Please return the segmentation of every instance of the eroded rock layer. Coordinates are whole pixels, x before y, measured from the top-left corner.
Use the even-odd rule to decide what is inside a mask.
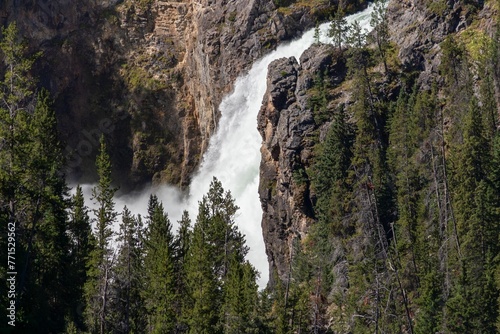
[[[39,0],[23,1],[6,0],[0,4],[0,24],[17,23],[20,33],[27,41],[32,51],[43,50],[43,55],[37,63],[37,75],[42,78],[40,84],[50,90],[54,98],[69,167],[68,174],[79,183],[94,180],[93,166],[100,134],[105,133],[111,147],[117,180],[123,180],[122,186],[134,186],[148,181],[187,185],[191,173],[196,167],[219,118],[218,106],[224,94],[229,92],[236,77],[246,70],[255,59],[276,46],[279,41],[296,36],[304,29],[313,26],[317,17],[328,15],[336,3],[306,5],[298,4],[284,10],[278,10],[272,0],[233,1],[223,0],[196,0],[174,1],[142,0],[77,1],[57,0],[48,2]]]

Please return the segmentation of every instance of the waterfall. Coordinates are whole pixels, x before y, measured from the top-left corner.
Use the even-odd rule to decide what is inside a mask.
[[[264,287],[268,280],[268,264],[262,235],[261,224],[262,211],[258,195],[261,137],[257,130],[257,118],[267,86],[267,72],[268,66],[272,61],[284,57],[294,57],[298,60],[301,55],[314,41],[314,28],[301,35],[300,39],[281,45],[276,49],[256,62],[248,73],[237,79],[233,92],[225,97],[220,106],[221,116],[218,127],[210,142],[198,172],[192,179],[188,201],[188,208],[193,218],[197,208],[197,203],[207,191],[213,176],[217,177],[222,183],[225,189],[230,190],[240,209],[236,221],[239,228],[246,236],[247,243],[250,248],[248,259],[259,271],[261,275],[259,286]],[[369,28],[373,4],[367,10],[346,17],[349,24],[357,20],[364,29]],[[327,36],[329,23],[320,25],[321,41],[325,43],[332,42]]]
[[[263,289],[267,283],[269,275],[261,227],[262,211],[258,195],[261,137],[257,130],[257,117],[266,89],[267,66],[274,60],[284,57],[294,57],[298,60],[301,55],[314,41],[314,28],[303,34],[301,38],[284,44],[254,63],[249,72],[236,79],[233,91],[224,98],[220,106],[221,117],[217,128],[211,139],[198,171],[193,177],[189,189],[189,195],[183,197],[176,188],[169,186],[147,189],[140,193],[130,194],[116,198],[116,209],[120,211],[126,204],[134,214],[146,215],[149,193],[156,193],[166,209],[173,224],[177,228],[177,222],[181,217],[183,210],[188,210],[192,221],[196,219],[199,201],[208,191],[213,175],[220,180],[225,190],[230,190],[239,208],[235,221],[241,231],[246,237],[247,244],[250,248],[247,258],[261,274],[258,284]],[[346,17],[349,24],[357,20],[363,29],[369,29],[371,13],[373,8],[372,3],[368,8],[361,12]],[[332,43],[327,34],[329,23],[320,25],[321,43]],[[83,187],[87,198],[90,198],[91,185]]]

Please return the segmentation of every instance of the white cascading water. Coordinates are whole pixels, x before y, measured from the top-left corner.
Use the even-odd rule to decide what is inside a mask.
[[[278,48],[254,63],[250,71],[236,80],[233,92],[226,96],[220,105],[221,117],[215,133],[211,138],[208,149],[204,155],[200,168],[193,178],[189,188],[189,196],[182,197],[176,188],[169,186],[148,189],[138,194],[131,194],[117,198],[116,209],[121,210],[125,204],[134,214],[146,215],[149,193],[156,193],[163,203],[175,228],[182,215],[183,210],[188,210],[193,223],[197,217],[198,203],[207,191],[214,176],[218,178],[226,190],[230,190],[240,209],[235,220],[240,230],[246,237],[247,244],[250,248],[247,258],[261,274],[258,284],[260,288],[264,288],[268,280],[268,265],[261,228],[262,211],[258,194],[261,137],[257,130],[257,116],[266,90],[268,65],[274,60],[285,57],[294,57],[298,59],[305,50],[314,43],[314,28],[304,33],[300,39],[278,46]],[[362,28],[368,30],[370,26],[370,20],[373,4],[363,11],[346,17],[348,24],[358,21]],[[322,43],[332,43],[327,34],[329,23],[320,25],[321,39]],[[85,193],[89,196],[91,186],[84,186]]]
[[[225,98],[220,105],[221,117],[217,131],[211,139],[209,147],[204,156],[200,169],[191,182],[189,199],[187,204],[191,213],[196,212],[198,200],[206,193],[213,176],[217,177],[222,183],[225,189],[230,189],[240,209],[236,222],[241,230],[245,235],[250,251],[248,258],[261,273],[259,286],[263,287],[268,281],[268,264],[263,241],[261,226],[262,211],[258,195],[261,137],[257,130],[257,118],[267,86],[267,79],[268,65],[274,60],[284,57],[294,57],[298,59],[305,50],[314,43],[314,29],[308,31],[299,39],[280,46],[274,51],[265,56],[254,64],[249,72],[236,81],[233,92]],[[361,12],[347,17],[348,24],[357,20],[363,28],[369,27],[372,7]],[[322,41],[326,43],[331,42],[326,36],[329,27],[328,23],[320,26]]]

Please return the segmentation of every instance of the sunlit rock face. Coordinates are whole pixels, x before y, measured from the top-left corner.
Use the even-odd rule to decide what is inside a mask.
[[[418,83],[424,88],[429,88],[436,79],[439,72],[439,67],[441,60],[441,49],[440,44],[448,35],[462,31],[468,28],[476,14],[479,19],[477,28],[490,36],[494,35],[494,16],[496,11],[492,3],[481,1],[470,1],[468,5],[466,2],[457,0],[447,1],[444,7],[437,6],[430,1],[418,0],[404,0],[400,1],[389,1],[387,9],[387,17],[391,39],[398,47],[398,56],[404,69],[408,71],[420,71]]]
[[[219,105],[224,95],[231,91],[235,79],[249,68],[255,59],[274,48],[280,40],[292,38],[315,23],[311,7],[296,7],[286,15],[276,10],[272,0],[236,1],[167,1],[145,0],[72,1],[66,0],[45,1],[39,0],[27,1],[7,0],[0,3],[0,24],[17,23],[20,33],[27,41],[31,51],[42,50],[44,55],[37,60],[36,69],[40,85],[49,89],[54,99],[69,167],[68,174],[74,181],[89,182],[95,178],[93,163],[97,150],[96,139],[104,132],[111,146],[116,179],[122,180],[123,189],[145,183],[168,183],[186,186],[204,151],[220,117]]]

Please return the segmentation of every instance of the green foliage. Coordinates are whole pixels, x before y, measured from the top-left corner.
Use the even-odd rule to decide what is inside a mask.
[[[163,206],[155,195],[151,195],[148,206],[147,230],[145,234],[144,259],[144,272],[146,285],[143,291],[144,295],[148,318],[148,327],[150,332],[155,333],[160,333],[171,332],[175,327],[177,320],[177,315],[174,307],[176,301],[179,297],[176,293],[174,254],[174,236],[171,231],[172,226],[167,216],[164,211]]]
[[[349,33],[346,38],[346,44],[351,47],[355,49],[358,49],[363,47],[365,43],[366,36],[366,32],[363,31],[358,21],[354,21],[348,29]]]
[[[111,162],[106,147],[104,136],[101,136],[100,143],[100,150],[96,160],[96,164],[99,180],[97,184],[92,190],[92,198],[95,202],[96,208],[94,211],[96,228],[95,231],[95,246],[90,255],[87,274],[88,279],[85,285],[85,295],[86,303],[85,316],[87,326],[91,333],[103,333],[107,331],[110,324],[110,313],[108,309],[110,300],[110,284],[112,280],[113,271],[113,267],[115,260],[115,253],[111,246],[113,234],[112,225],[116,221],[117,213],[114,209],[114,194],[117,189],[112,186],[111,171]]]
[[[163,333],[493,333],[498,330],[500,286],[500,227],[500,140],[495,89],[498,67],[498,39],[473,38],[475,29],[469,28],[459,37],[448,37],[441,45],[440,86],[427,91],[417,86],[410,90],[412,75],[381,75],[378,65],[383,62],[387,74],[391,49],[388,40],[384,3],[378,1],[372,20],[375,30],[370,48],[365,45],[365,34],[356,22],[348,29],[339,9],[329,32],[338,48],[348,44],[350,49],[343,53],[348,63],[352,104],[343,105],[333,112],[328,75],[319,72],[309,93],[316,127],[327,130],[323,143],[317,145],[311,167],[294,167],[293,183],[308,192],[314,207],[314,220],[307,221],[307,234],[291,230],[290,264],[280,278],[275,272],[272,286],[258,294],[256,280],[258,273],[245,258],[249,250],[234,221],[238,209],[233,198],[216,178],[202,199],[194,226],[185,212],[175,236],[162,204],[156,196],[151,196],[145,225],[126,208],[123,212],[116,247],[112,246],[113,224],[117,223],[109,157],[103,137],[96,163],[99,181],[91,193],[96,206],[94,235],[80,186],[70,202],[62,170],[64,162],[57,136],[57,123],[47,91],[37,90],[30,74],[34,59],[26,56],[26,49],[19,40],[14,24],[4,29],[0,46],[5,73],[0,85],[0,221],[5,236],[7,223],[14,222],[18,238],[18,327],[21,332]],[[142,70],[131,69],[125,76],[129,88],[144,90],[162,89]],[[429,5],[430,11],[443,16],[449,6],[440,0]],[[6,279],[6,269],[0,268],[0,279]],[[84,317],[78,312],[80,303],[85,305]],[[276,192],[276,184],[268,184],[268,191]],[[3,295],[0,303],[5,309],[8,299]],[[163,152],[151,150],[152,157]],[[0,247],[8,246],[2,237]]]
[[[326,231],[318,234],[323,236],[327,236],[331,233],[349,234],[349,232],[341,228],[341,222],[345,214],[344,210],[346,195],[348,191],[345,181],[352,156],[353,132],[350,126],[346,121],[345,109],[342,106],[335,114],[331,125],[325,140],[318,152],[316,161],[313,168],[314,171],[313,186],[318,195],[318,199],[315,208],[318,224],[314,229],[319,229],[319,226],[325,225]]]
[[[61,332],[65,326],[65,318],[76,305],[77,300],[70,300],[74,295],[73,285],[68,274],[72,271],[68,250],[71,245],[67,234],[68,228],[67,210],[70,204],[66,201],[67,187],[62,173],[63,165],[61,147],[57,137],[57,127],[55,115],[47,92],[43,90],[35,94],[34,80],[30,74],[35,59],[38,55],[28,58],[26,46],[20,41],[15,23],[10,25],[2,30],[0,46],[4,71],[0,83],[0,219],[2,223],[2,235],[7,236],[7,225],[15,226],[15,269],[10,271],[16,271],[16,329],[23,332]],[[0,272],[0,278],[6,281],[7,252],[3,251],[1,257],[5,265]],[[7,238],[2,238],[0,245],[7,251]],[[2,296],[2,307],[7,308],[7,299]]]
[[[319,23],[317,22],[315,27],[314,34],[314,44],[319,45],[320,43],[321,33],[319,27]]]
[[[113,280],[111,284],[112,295],[113,297],[110,303],[110,308],[112,332],[127,333],[139,333],[146,332],[147,321],[145,303],[143,296],[143,291],[146,282],[144,272],[145,266],[143,262],[143,258],[144,248],[142,243],[143,231],[142,221],[133,216],[127,207],[124,207],[122,214],[122,221],[120,225],[120,230],[117,239],[119,243],[117,259],[113,269]]]
[[[153,3],[153,0],[137,0],[132,2],[137,5],[140,9],[144,11],[145,10],[150,7]]]
[[[439,16],[443,16],[445,12],[448,8],[448,5],[446,1],[444,0],[438,0],[436,1],[427,1],[427,9],[433,14]]]
[[[443,300],[442,291],[440,288],[442,285],[442,279],[436,271],[432,271],[425,275],[421,282],[420,295],[417,302],[420,307],[420,312],[416,320],[415,332],[418,334],[430,333],[434,333],[439,330],[441,321],[442,313],[441,314]]]
[[[231,12],[228,17],[228,20],[231,22],[235,22],[237,14],[237,12],[235,11],[233,12]]]
[[[224,285],[224,298],[222,314],[224,333],[258,333],[256,308],[258,299],[256,280],[258,274],[249,262],[242,263],[232,258],[227,276],[227,280]]]
[[[153,76],[143,68],[139,66],[127,64],[123,66],[122,72],[124,73],[125,80],[130,90],[135,92],[146,91],[156,91],[167,88],[164,83],[157,79],[153,78]]]
[[[187,211],[184,211],[181,220],[179,223],[179,228],[174,241],[174,265],[176,291],[176,296],[188,296],[187,277],[187,263],[192,234],[191,227],[191,220]],[[191,304],[189,298],[178,298],[174,303],[174,307],[177,318],[177,328],[182,330],[187,327],[187,319],[185,315],[188,313],[187,308],[189,308]]]
[[[343,12],[341,7],[339,6],[337,10],[335,15],[331,21],[328,33],[328,36],[333,39],[333,42],[336,47],[341,50],[343,45],[347,43],[350,28],[346,21],[344,12]]]
[[[77,186],[75,194],[72,199],[72,209],[70,213],[69,234],[71,245],[71,262],[73,269],[70,280],[73,282],[74,289],[72,299],[78,302],[79,306],[84,304],[84,286],[87,280],[87,263],[95,245],[95,239],[92,232],[88,210],[85,204],[83,192],[81,187]],[[84,329],[84,320],[81,313],[74,309],[69,319],[73,319],[73,326],[80,330]]]
[[[476,28],[470,27],[461,34],[458,37],[459,42],[464,44],[465,49],[466,49],[472,63],[483,63],[491,60],[492,56],[491,51],[492,39],[488,35],[488,34],[481,30]]]
[[[235,204],[230,192],[225,192],[220,182],[215,177],[212,182],[208,193],[199,204],[197,220],[193,230],[186,266],[187,281],[188,291],[192,301],[192,305],[189,310],[188,321],[190,333],[213,333],[227,329],[232,333],[249,322],[244,318],[249,316],[241,313],[240,317],[235,317],[234,308],[239,308],[238,303],[234,298],[238,296],[244,298],[246,313],[255,305],[252,298],[254,283],[249,282],[255,274],[251,274],[250,268],[243,269],[250,264],[245,264],[244,258],[248,251],[244,238],[237,228],[234,223],[234,217],[238,208]],[[245,278],[245,282],[238,284],[249,289],[242,297],[239,292],[232,290],[237,288],[234,280],[238,281]],[[246,270],[247,274],[243,275]]]
[[[494,86],[492,78],[490,73],[484,73],[482,83],[481,81],[480,90],[481,97],[480,99],[482,106],[483,111],[482,115],[483,119],[484,134],[487,140],[491,142],[495,135],[496,130],[498,126],[498,122],[497,105],[494,90]]]
[[[308,181],[308,177],[306,172],[304,168],[301,167],[293,171],[292,176],[293,179],[296,185],[297,184],[298,186],[305,185]]]
[[[469,108],[464,120],[463,142],[457,146],[452,157],[454,163],[453,176],[454,199],[456,218],[456,226],[459,244],[459,257],[460,265],[457,269],[461,274],[456,282],[452,295],[447,306],[452,309],[452,315],[461,317],[462,329],[468,332],[493,332],[492,326],[497,316],[496,312],[492,314],[490,319],[484,319],[484,311],[493,293],[485,289],[488,273],[487,263],[491,263],[491,251],[497,252],[498,232],[495,221],[487,214],[486,195],[486,178],[489,158],[490,146],[483,135],[482,116],[476,97],[472,97],[469,103]],[[471,305],[466,301],[473,301]]]
[[[441,47],[443,51],[443,58],[440,66],[440,70],[448,85],[453,87],[459,84],[463,77],[463,73],[462,69],[466,64],[466,55],[465,50],[463,45],[457,41],[454,37],[450,35],[441,43]]]
[[[297,0],[273,0],[273,4],[274,3],[276,7],[285,7],[289,6]]]
[[[314,117],[315,123],[321,124],[327,120],[330,116],[328,113],[328,106],[329,94],[328,92],[329,88],[329,84],[328,79],[324,73],[316,73],[314,80],[314,84],[313,88],[309,92],[309,98],[308,103],[310,108],[312,108]]]
[[[370,23],[373,28],[373,32],[370,36],[375,42],[379,59],[381,60],[384,66],[384,71],[386,75],[388,74],[387,57],[387,51],[389,47],[389,28],[388,23],[386,17],[386,6],[387,8],[386,0],[376,0],[374,6],[374,10],[373,10]]]
[[[104,253],[109,249],[109,245],[112,237],[113,236],[112,225],[116,220],[117,214],[114,210],[114,203],[113,196],[117,189],[112,186],[111,169],[111,163],[110,158],[107,152],[104,136],[101,136],[100,141],[100,147],[99,154],[96,159],[96,164],[99,180],[97,185],[92,190],[92,198],[97,205],[97,209],[94,209],[94,213],[96,217],[97,227],[97,234],[96,238],[98,251]]]

